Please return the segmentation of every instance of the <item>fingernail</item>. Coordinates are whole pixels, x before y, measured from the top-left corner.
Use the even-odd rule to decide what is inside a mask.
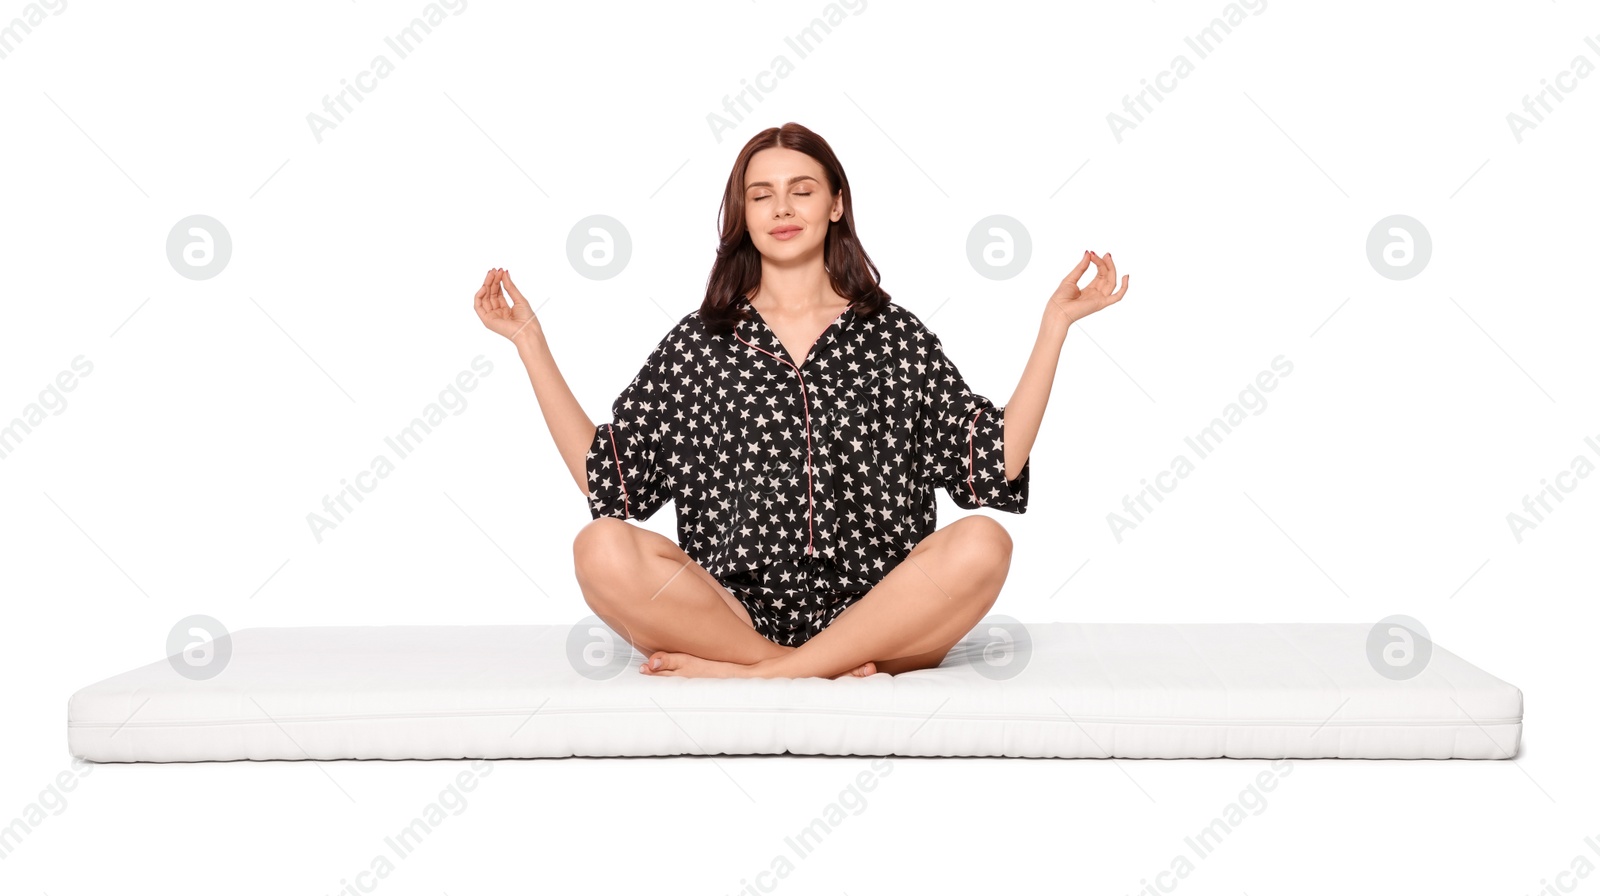
[[[660,658],[655,658],[650,661],[650,665],[651,669],[656,669],[660,668],[661,662]]]

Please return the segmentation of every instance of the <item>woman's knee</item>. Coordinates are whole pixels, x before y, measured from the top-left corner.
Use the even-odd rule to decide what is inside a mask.
[[[632,567],[631,556],[637,549],[637,534],[633,525],[616,517],[599,517],[581,527],[573,541],[574,572],[581,583],[588,584],[602,582],[607,575]]]
[[[1001,523],[992,517],[980,514],[973,514],[964,517],[951,524],[953,539],[957,550],[966,554],[971,561],[993,568],[1003,575],[1008,570],[1014,544],[1009,533]]]

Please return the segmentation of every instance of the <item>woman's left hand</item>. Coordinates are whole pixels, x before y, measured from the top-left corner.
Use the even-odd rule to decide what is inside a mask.
[[[1102,257],[1087,250],[1079,263],[1064,279],[1050,298],[1046,315],[1068,325],[1118,301],[1127,293],[1129,278],[1124,275],[1119,289],[1116,279],[1116,269],[1109,252]],[[1092,262],[1097,273],[1087,286],[1080,290],[1077,282]]]

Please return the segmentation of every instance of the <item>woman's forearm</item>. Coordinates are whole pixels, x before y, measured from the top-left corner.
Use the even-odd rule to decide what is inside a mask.
[[[523,330],[514,340],[520,357],[526,368],[540,409],[560,455],[580,490],[587,496],[589,492],[586,475],[586,457],[597,426],[586,414],[562,376],[540,327],[532,326]]]
[[[1021,472],[1037,436],[1049,398],[1069,324],[1061,322],[1058,315],[1047,315],[1043,320],[1033,348],[1016,389],[1003,410],[1003,443],[1005,447],[1005,474],[1008,480],[1014,480]]]

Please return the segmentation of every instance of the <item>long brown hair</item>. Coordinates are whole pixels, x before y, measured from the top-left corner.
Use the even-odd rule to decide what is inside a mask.
[[[779,147],[798,151],[818,161],[828,179],[829,195],[842,194],[842,216],[828,227],[823,250],[824,265],[834,290],[850,299],[857,315],[873,316],[892,300],[879,285],[879,272],[859,242],[854,225],[851,190],[842,166],[826,140],[801,124],[789,122],[779,127],[768,128],[754,135],[741,150],[730,172],[721,206],[719,243],[699,316],[709,332],[718,335],[730,334],[736,323],[749,317],[736,303],[760,284],[761,258],[747,231],[744,206],[745,181],[750,160],[760,150]]]

